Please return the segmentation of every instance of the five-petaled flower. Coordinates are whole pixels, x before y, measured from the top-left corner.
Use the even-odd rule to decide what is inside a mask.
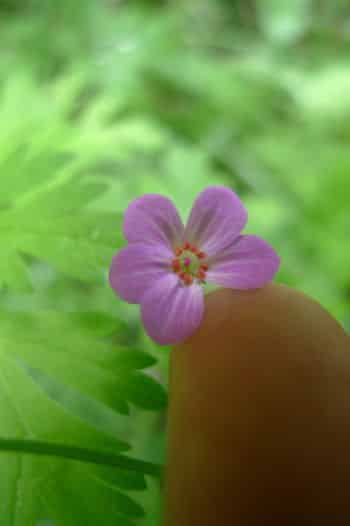
[[[200,325],[204,310],[204,297],[202,285],[206,282],[233,289],[253,289],[261,287],[272,279],[279,267],[280,259],[272,247],[257,236],[240,234],[247,221],[247,211],[238,197],[232,190],[221,186],[212,186],[199,193],[185,227],[174,205],[168,198],[155,194],[147,194],[131,202],[125,213],[123,231],[129,244],[113,257],[109,275],[110,285],[120,297],[130,303],[140,304],[142,320],[147,332],[154,341],[162,345],[178,343],[193,334]]]

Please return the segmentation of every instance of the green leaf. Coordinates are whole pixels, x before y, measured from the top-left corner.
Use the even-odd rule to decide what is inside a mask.
[[[127,349],[115,355],[115,362],[116,366],[120,369],[132,370],[133,369],[144,369],[153,365],[156,363],[156,359],[152,356],[144,352],[135,350]]]
[[[118,231],[118,220],[116,215],[110,214],[88,213],[73,215],[66,214],[59,217],[44,215],[40,209],[25,208],[18,211],[16,210],[0,213],[0,237],[2,245],[8,252],[7,264],[11,269],[11,253],[17,258],[20,254],[27,254],[47,262],[60,271],[81,280],[96,280],[103,269],[106,273],[113,255],[122,240]],[[2,282],[9,285],[14,282],[6,271],[7,267],[3,267],[5,273],[1,276]]]
[[[78,316],[47,311],[34,314],[18,312],[13,316],[0,315],[1,333],[7,340],[7,352],[22,359],[21,366],[25,363],[29,373],[45,384],[44,374],[51,376],[68,388],[83,390],[86,395],[114,410],[123,414],[128,414],[128,402],[147,409],[158,409],[165,406],[166,400],[164,389],[150,377],[135,371],[154,365],[154,358],[143,352],[95,339],[91,347],[91,326],[75,324]],[[25,336],[18,330],[18,326],[22,326]],[[67,368],[67,362],[72,365]]]
[[[151,377],[142,373],[134,373],[131,377],[124,385],[124,392],[126,397],[136,405],[144,409],[158,410],[165,408],[167,401],[167,395],[165,389]]]
[[[88,210],[91,203],[101,196],[109,186],[99,178],[96,167],[102,163],[115,163],[117,159],[133,155],[134,150],[150,148],[141,137],[148,138],[149,127],[142,119],[125,120],[121,123],[108,120],[115,109],[113,99],[107,95],[93,98],[76,125],[72,122],[72,112],[77,103],[83,83],[82,75],[78,73],[42,88],[29,76],[20,72],[9,77],[0,88],[3,118],[0,124],[0,141],[2,145],[0,156],[0,240],[2,256],[0,266],[0,287],[6,287],[27,291],[32,285],[27,270],[33,257],[45,261],[58,271],[81,280],[92,281],[104,279],[113,254],[122,243],[120,224],[120,215],[113,211],[109,214]]]
[[[133,525],[133,519],[143,516],[143,510],[127,491],[145,489],[144,474],[159,474],[159,468],[149,463],[121,455],[130,448],[128,443],[132,424],[126,414],[130,402],[142,406],[141,391],[145,387],[145,396],[151,399],[150,407],[160,406],[162,388],[158,389],[154,380],[137,370],[154,364],[154,360],[141,351],[115,347],[107,337],[112,327],[108,317],[101,316],[95,332],[88,322],[89,316],[46,311],[35,315],[21,312],[0,312],[0,415],[2,426],[0,449],[17,451],[17,455],[0,453],[0,515],[4,525],[35,526],[37,521],[52,519],[57,526],[97,524],[102,512],[105,526],[118,524]],[[32,495],[38,495],[37,500],[33,503]]]

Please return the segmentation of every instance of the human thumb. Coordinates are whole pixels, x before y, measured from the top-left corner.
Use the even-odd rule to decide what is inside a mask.
[[[164,521],[165,526],[264,525],[297,525],[350,524],[350,339],[343,329],[319,304],[303,294],[284,286],[270,284],[262,289],[249,291],[217,290],[206,297],[204,320],[196,333],[184,343],[173,348],[171,360],[168,453]]]

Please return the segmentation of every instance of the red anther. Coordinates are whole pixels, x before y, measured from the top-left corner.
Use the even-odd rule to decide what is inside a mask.
[[[199,251],[198,253],[197,251],[197,256],[199,259],[203,259],[207,257],[207,254],[205,252]]]
[[[206,276],[205,270],[204,272],[202,269],[199,269],[197,273],[197,277],[201,280],[204,280]]]
[[[179,260],[178,259],[174,259],[172,262],[172,268],[175,273],[179,272],[181,268],[181,265]]]
[[[186,276],[185,274],[184,281],[186,285],[191,285],[193,282],[193,277],[191,275],[187,274]]]
[[[183,271],[179,273],[179,277],[184,280],[185,280],[186,276],[187,276],[186,272],[183,272]]]
[[[191,246],[192,245],[188,242],[185,242],[184,247],[185,250],[189,250]]]
[[[197,250],[197,248],[193,245],[190,244],[189,250],[195,254],[196,254]]]
[[[207,270],[208,272],[208,268],[209,268],[207,264],[201,264],[200,267],[200,269],[206,272]]]
[[[180,247],[175,250],[175,254],[176,256],[180,256],[183,252],[183,249]]]

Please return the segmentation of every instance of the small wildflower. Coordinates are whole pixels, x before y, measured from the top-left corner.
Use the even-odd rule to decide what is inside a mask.
[[[123,228],[124,234],[129,244],[113,257],[109,275],[110,285],[120,297],[130,303],[140,304],[143,323],[150,337],[159,344],[174,344],[184,340],[196,331],[202,321],[204,309],[204,297],[202,285],[208,282],[234,289],[252,289],[261,287],[271,280],[279,268],[280,260],[273,248],[265,241],[254,235],[242,235],[241,231],[247,223],[247,211],[237,195],[230,189],[219,186],[206,188],[197,198],[185,227],[172,201],[158,194],[147,194],[133,201],[126,210]]]

